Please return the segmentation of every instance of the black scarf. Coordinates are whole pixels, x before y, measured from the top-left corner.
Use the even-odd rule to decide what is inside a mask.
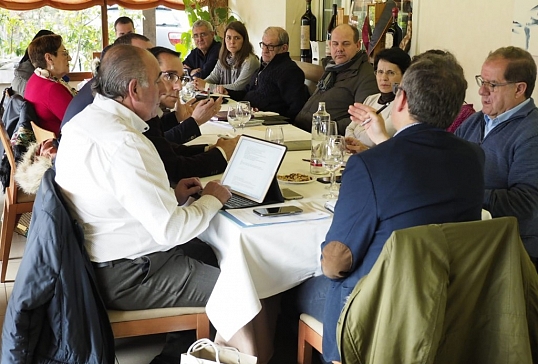
[[[336,80],[336,75],[340,72],[347,70],[364,52],[360,51],[346,63],[337,65],[332,58],[325,67],[325,71],[320,80],[318,81],[317,88],[322,91],[325,91],[333,87]]]

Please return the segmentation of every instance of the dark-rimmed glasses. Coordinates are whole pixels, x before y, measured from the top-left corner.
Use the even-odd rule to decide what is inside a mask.
[[[283,44],[272,45],[263,43],[264,42],[259,42],[259,45],[261,49],[265,48],[269,51],[274,51],[276,47],[281,47]]]
[[[476,82],[479,87],[483,87],[483,86],[490,92],[494,92],[496,89],[496,87],[500,87],[508,85],[518,83],[516,82],[512,82],[498,83],[486,81],[480,76],[482,75],[476,75],[475,78]]]
[[[399,83],[393,83],[392,86],[392,92],[396,95],[399,90],[405,91],[400,85]]]

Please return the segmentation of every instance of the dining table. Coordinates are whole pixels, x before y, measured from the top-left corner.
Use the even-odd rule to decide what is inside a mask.
[[[300,200],[286,201],[280,204],[268,206],[293,205],[306,209],[317,210],[324,216],[311,220],[294,220],[293,216],[282,222],[275,223],[272,217],[265,217],[266,221],[253,225],[246,225],[234,218],[229,212],[221,210],[212,220],[207,229],[198,237],[213,248],[218,258],[221,272],[206,306],[206,313],[222,339],[245,353],[259,356],[259,362],[263,362],[264,348],[259,347],[272,344],[261,342],[244,344],[250,340],[249,336],[264,336],[257,332],[250,332],[245,335],[238,335],[261,311],[263,301],[298,285],[307,279],[321,274],[320,261],[320,245],[324,239],[332,220],[332,214],[323,207],[327,201],[322,195],[327,193],[327,185],[316,181],[318,176],[312,176],[311,180],[301,183],[279,182],[280,188],[289,188],[303,196]],[[297,151],[287,151],[277,175],[296,173],[310,175],[310,149]],[[188,144],[214,144],[219,137],[230,137],[235,135],[231,126],[221,121],[209,121],[200,127],[202,135]],[[282,125],[285,141],[310,141],[310,134],[290,124]],[[238,129],[237,133],[264,139],[267,126],[255,125]],[[202,178],[202,183],[219,179],[220,175]],[[240,338],[234,342],[234,335]]]

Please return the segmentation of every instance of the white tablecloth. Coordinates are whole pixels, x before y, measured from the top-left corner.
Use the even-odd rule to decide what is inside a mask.
[[[321,274],[319,259],[320,255],[320,244],[323,240],[331,222],[330,218],[319,220],[249,227],[241,227],[221,212],[212,221],[209,227],[199,238],[213,246],[220,261],[221,273],[207,304],[206,310],[210,320],[222,337],[227,340],[242,327],[253,319],[261,309],[260,300],[282,292],[295,286],[312,276]],[[327,192],[324,185],[315,181],[307,184],[282,184],[281,187],[288,187],[306,197],[300,203],[311,202],[322,206],[325,201],[321,195]],[[309,174],[309,163],[302,160],[310,157],[310,151],[287,152],[278,174],[296,172]],[[202,136],[190,143],[214,143],[218,135],[232,130],[227,127],[212,122],[202,125]],[[284,128],[285,140],[302,140],[310,138],[310,134],[287,124]],[[266,126],[245,127],[245,134],[263,138]],[[202,180],[207,181],[219,178],[214,176]],[[292,200],[285,204],[293,204]]]

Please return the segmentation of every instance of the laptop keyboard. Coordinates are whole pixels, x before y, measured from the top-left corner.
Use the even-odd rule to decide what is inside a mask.
[[[233,209],[234,208],[242,208],[247,207],[256,206],[259,204],[256,202],[251,200],[235,194],[232,194],[232,196],[224,205],[225,208]]]

